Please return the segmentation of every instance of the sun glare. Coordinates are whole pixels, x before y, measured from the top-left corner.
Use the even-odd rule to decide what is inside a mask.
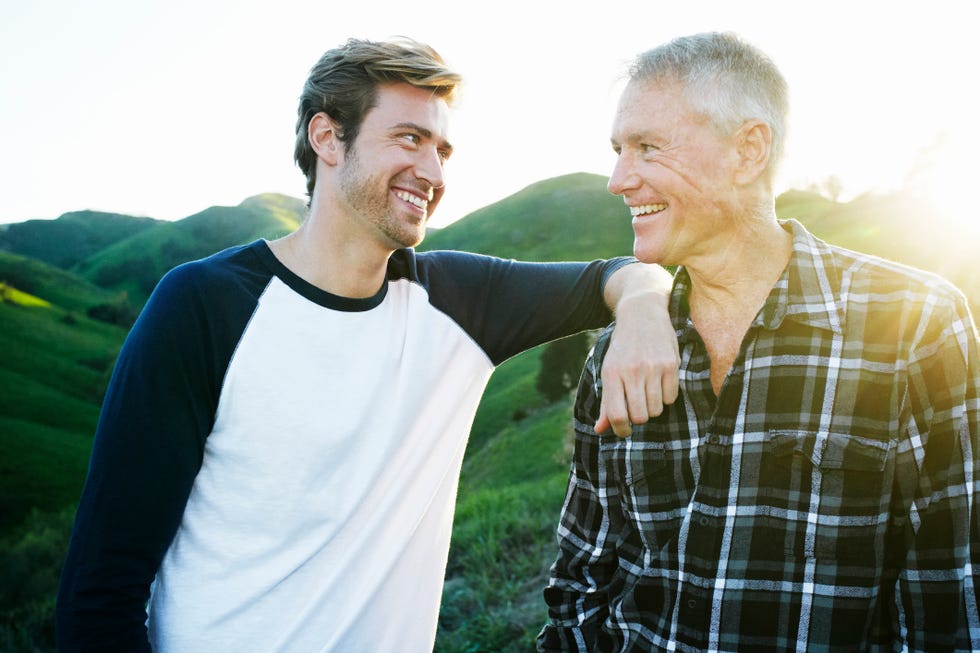
[[[920,162],[910,176],[909,184],[934,210],[935,219],[949,229],[968,239],[980,237],[980,217],[977,213],[975,203],[977,181],[975,164],[977,153],[976,138],[945,136],[923,154]]]

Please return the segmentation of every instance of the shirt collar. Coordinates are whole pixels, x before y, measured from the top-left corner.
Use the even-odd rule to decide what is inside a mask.
[[[841,276],[831,247],[811,234],[797,220],[780,220],[780,225],[793,235],[793,250],[788,264],[768,297],[752,325],[772,330],[779,328],[785,318],[839,334],[843,332],[844,309],[839,299]],[[692,329],[688,300],[691,284],[689,275],[683,267],[678,267],[670,300],[670,311],[678,337],[684,340]]]

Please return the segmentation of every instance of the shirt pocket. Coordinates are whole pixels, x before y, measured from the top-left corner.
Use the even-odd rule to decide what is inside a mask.
[[[767,541],[787,555],[873,567],[879,565],[888,518],[890,475],[894,465],[894,447],[892,442],[836,432],[776,430],[768,433],[760,467],[758,508],[767,528]]]
[[[624,516],[646,550],[656,555],[675,539],[688,507],[692,482],[687,449],[670,449],[663,443],[637,442],[629,447],[623,459],[620,489],[620,495]]]

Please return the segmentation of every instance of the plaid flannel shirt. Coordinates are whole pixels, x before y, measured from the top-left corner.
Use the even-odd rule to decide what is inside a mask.
[[[677,275],[670,308],[681,346],[680,397],[663,414],[622,439],[594,434],[601,390],[598,374],[611,330],[604,332],[586,363],[575,404],[575,452],[558,534],[559,552],[545,596],[551,618],[539,637],[539,650],[620,651],[979,651],[980,522],[977,503],[980,358],[977,331],[962,293],[936,276],[825,244],[792,220],[785,223],[795,239],[792,259],[744,338],[741,350],[717,398],[711,387],[706,349],[689,318],[690,279],[682,268]]]

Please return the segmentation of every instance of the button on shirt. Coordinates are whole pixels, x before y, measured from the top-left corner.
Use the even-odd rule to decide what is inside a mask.
[[[783,222],[795,239],[792,258],[744,338],[742,348],[716,398],[710,382],[710,359],[689,315],[690,278],[681,268],[670,301],[681,350],[680,394],[676,403],[625,439],[594,434],[601,390],[599,374],[610,331],[604,332],[585,366],[575,406],[575,454],[559,531],[559,554],[545,595],[551,620],[539,637],[540,650],[639,651],[979,650],[980,642],[977,596],[980,582],[980,522],[976,500],[980,361],[977,332],[962,294],[937,276],[825,244],[794,221]]]

